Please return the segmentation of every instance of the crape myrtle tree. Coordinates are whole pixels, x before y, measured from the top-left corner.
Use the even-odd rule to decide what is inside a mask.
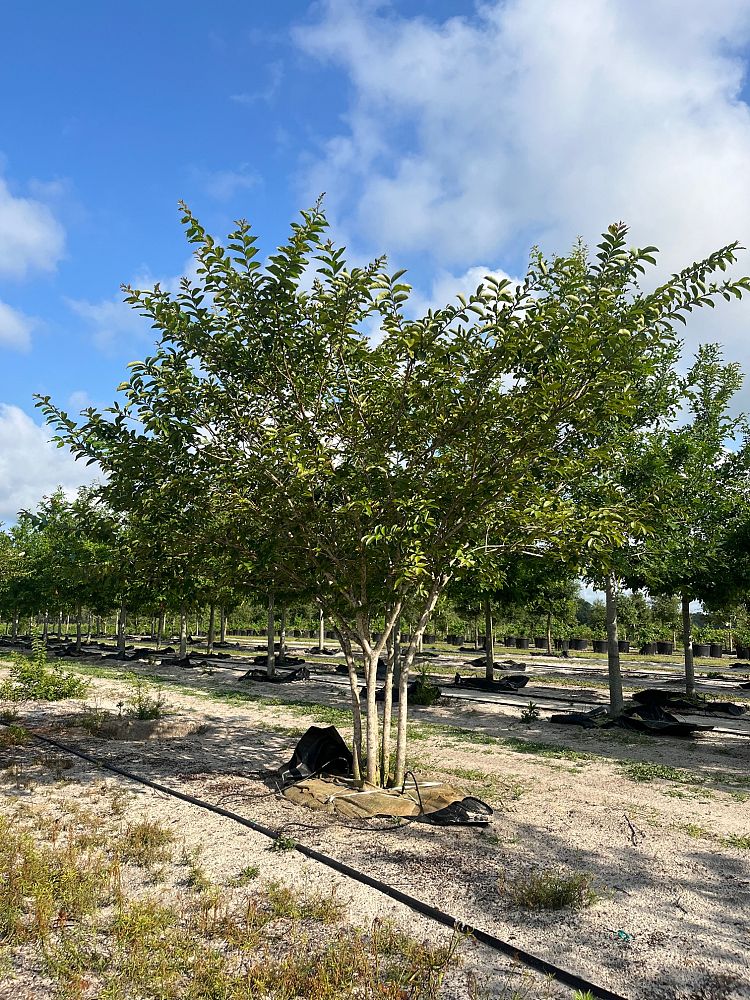
[[[681,386],[685,405],[681,423],[668,429],[659,442],[663,490],[669,512],[646,542],[642,558],[635,567],[634,580],[655,596],[680,597],[686,693],[693,696],[695,687],[692,641],[691,602],[704,600],[726,606],[743,593],[747,576],[733,552],[739,551],[737,541],[750,514],[750,426],[744,414],[733,415],[730,403],[742,385],[743,377],[739,365],[724,363],[719,344],[702,345]]]
[[[674,320],[715,290],[700,284],[706,274],[735,257],[731,246],[647,294],[639,292],[634,281],[653,259],[653,248],[628,249],[623,224],[610,227],[592,261],[582,245],[550,261],[534,250],[526,278],[518,285],[488,277],[472,295],[413,320],[404,315],[410,287],[380,259],[364,267],[347,268],[343,250],[327,239],[325,215],[318,205],[293,225],[290,239],[263,263],[250,227],[242,221],[222,247],[185,208],[183,221],[197,261],[195,282],[183,280],[180,291],[126,289],[127,301],[149,319],[162,336],[153,355],[132,366],[122,401],[77,423],[44,398],[39,401],[62,441],[116,477],[131,453],[162,446],[177,470],[189,467],[196,483],[264,537],[279,539],[275,560],[277,580],[291,591],[314,589],[322,608],[336,625],[348,663],[354,718],[355,771],[371,782],[402,783],[405,765],[408,679],[418,644],[437,599],[455,573],[472,567],[485,551],[562,548],[571,529],[596,545],[615,542],[627,528],[617,510],[587,509],[572,496],[569,484],[586,475],[591,460],[584,443],[613,412],[630,422],[642,375],[660,367]],[[383,750],[391,736],[388,716],[381,727],[376,703],[377,663],[406,604],[420,609],[400,670],[395,766]],[[365,717],[362,721],[352,646],[363,652],[366,686]],[[371,626],[376,619],[385,623],[376,640]]]

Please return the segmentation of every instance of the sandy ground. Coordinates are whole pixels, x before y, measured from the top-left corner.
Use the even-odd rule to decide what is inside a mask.
[[[159,672],[182,687],[167,691],[171,714],[128,734],[128,740],[96,740],[80,728],[61,728],[83,709],[79,702],[32,707],[20,721],[42,727],[119,764],[255,819],[442,908],[475,925],[633,1000],[715,1000],[750,997],[750,979],[745,956],[750,940],[750,740],[709,733],[694,741],[658,740],[619,731],[593,733],[539,722],[520,723],[517,708],[469,703],[415,709],[410,763],[421,777],[442,777],[491,802],[497,811],[489,830],[432,827],[421,822],[390,830],[377,820],[365,830],[301,808],[273,794],[252,771],[279,766],[291,756],[296,734],[326,718],[319,705],[346,708],[346,691],[321,681],[290,685],[239,685],[236,673],[220,668],[208,675],[162,667]],[[128,810],[143,811],[172,825],[192,844],[203,844],[203,860],[220,876],[256,862],[270,876],[294,884],[327,885],[338,882],[357,924],[388,914],[417,935],[434,937],[444,932],[385,897],[292,854],[268,854],[266,840],[223,819],[78,764],[57,783],[47,767],[42,778],[27,747],[30,787],[18,788],[18,774],[10,768],[0,773],[0,802],[10,803],[19,796],[90,796],[103,785],[128,787]],[[597,901],[581,912],[530,913],[511,907],[502,887],[542,868],[591,873]],[[486,980],[484,996],[504,997],[509,963],[486,949],[467,945],[466,963]],[[94,679],[87,701],[112,711],[128,689],[127,683]],[[209,694],[248,691],[249,700],[225,701]],[[546,989],[538,980],[522,996],[543,997]],[[549,996],[570,997],[570,991],[554,988]]]

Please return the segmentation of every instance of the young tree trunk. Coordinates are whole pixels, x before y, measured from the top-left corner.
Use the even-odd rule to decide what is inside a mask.
[[[226,613],[223,607],[220,610],[220,641],[222,645],[226,643],[227,625],[227,618]]]
[[[318,642],[319,651],[322,652],[325,645],[325,616],[322,607],[319,611]]]
[[[187,656],[188,637],[187,618],[187,612],[183,605],[180,612],[179,641],[179,659],[184,660]]]
[[[274,600],[274,595],[273,591],[269,591],[268,601],[267,624],[267,662],[266,669],[268,678],[275,676],[275,623]]]
[[[91,643],[92,633],[92,627],[93,617],[90,611],[87,614],[87,637],[86,639],[87,643]]]
[[[415,632],[412,636],[406,655],[401,666],[399,681],[399,701],[397,727],[396,761],[393,782],[394,787],[403,786],[406,758],[408,708],[408,686],[410,670],[417,652],[421,645],[422,634],[425,628],[436,603],[449,578],[448,576],[443,576],[434,581]]]
[[[340,643],[344,652],[348,670],[353,717],[353,773],[354,781],[362,781],[362,727],[361,706],[359,690],[359,680],[356,673],[356,665],[353,655],[351,641],[341,628],[339,628]]]
[[[209,618],[207,638],[206,648],[208,654],[213,654],[215,638],[215,605],[211,602],[209,610]]]
[[[157,622],[156,649],[159,650],[163,642],[166,622],[166,614],[163,610],[158,613]]]
[[[122,599],[117,621],[117,647],[118,653],[122,655],[125,652],[126,640],[127,610],[125,601]]]
[[[552,655],[552,643],[551,622],[552,614],[551,610],[548,609],[546,619],[546,651],[548,655]]]
[[[19,615],[17,611],[14,611],[13,615],[12,626],[12,641],[15,643],[17,640],[18,635],[19,619]]]
[[[694,661],[692,646],[692,624],[690,612],[690,596],[684,591],[681,596],[682,622],[682,628],[684,651],[685,681],[685,688],[687,696],[693,696],[695,693],[695,684]]]
[[[279,654],[279,660],[280,664],[284,664],[286,660],[287,650],[286,640],[287,624],[287,609],[285,604],[281,605],[280,620]]]
[[[47,642],[49,631],[49,613],[46,608],[44,612],[43,623],[43,630],[42,637],[45,643]]]
[[[81,652],[82,640],[82,611],[80,603],[76,607],[76,639],[75,650],[78,654]]]
[[[150,641],[155,643],[157,638],[158,622],[158,615],[154,616],[151,616],[150,623]]]
[[[483,603],[484,607],[485,629],[485,671],[486,679],[490,681],[494,680],[494,640],[492,610],[491,602],[489,597],[485,597]]]
[[[607,573],[605,584],[606,606],[606,621],[608,645],[608,666],[610,701],[610,715],[619,716],[624,708],[618,639],[617,609],[616,598],[617,583],[614,572]]]
[[[390,757],[391,727],[393,696],[393,684],[396,660],[396,651],[395,632],[395,626],[388,639],[386,646],[387,651],[386,670],[384,685],[383,720],[381,738],[380,761],[380,771],[382,784],[387,786],[390,775]]]

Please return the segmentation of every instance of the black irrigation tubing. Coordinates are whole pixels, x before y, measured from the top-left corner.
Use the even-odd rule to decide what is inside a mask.
[[[519,948],[503,940],[357,869],[297,842],[294,849],[305,856],[349,878],[376,890],[431,919],[460,933],[467,934],[477,941],[544,975],[550,976],[562,984],[583,993],[588,991],[598,1000],[628,1000],[626,998]],[[275,841],[280,837],[278,832],[255,821],[181,791],[128,771],[55,739],[29,732],[33,738],[115,774],[233,821]]]

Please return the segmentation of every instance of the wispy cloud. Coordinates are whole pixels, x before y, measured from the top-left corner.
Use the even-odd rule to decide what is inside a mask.
[[[259,88],[230,95],[230,101],[241,105],[250,106],[262,102],[271,102],[279,90],[284,74],[283,62],[275,61],[268,64],[267,68],[267,78],[264,84]]]
[[[0,347],[4,347],[27,352],[31,346],[31,334],[36,322],[33,318],[26,315],[19,310],[13,308],[0,300]]]

